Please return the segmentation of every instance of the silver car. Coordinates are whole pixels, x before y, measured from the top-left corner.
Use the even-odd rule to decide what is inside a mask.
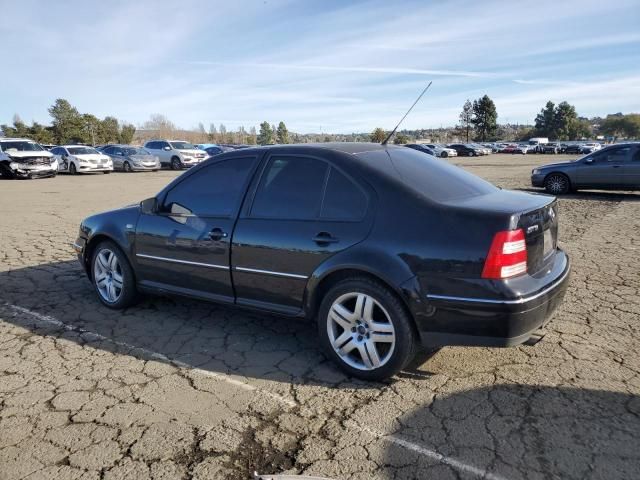
[[[156,171],[160,169],[160,161],[158,157],[151,154],[143,148],[127,145],[110,145],[103,148],[102,152],[110,157],[113,161],[114,170],[122,170],[126,172],[139,171]]]

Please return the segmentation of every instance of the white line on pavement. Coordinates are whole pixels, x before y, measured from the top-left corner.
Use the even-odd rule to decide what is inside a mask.
[[[172,359],[161,353],[112,339],[103,335],[93,332],[84,329],[73,325],[67,324],[51,316],[42,314],[13,304],[4,303],[4,306],[15,312],[21,313],[29,316],[42,323],[55,326],[63,329],[67,331],[73,331],[82,334],[85,338],[90,337],[101,341],[105,341],[114,345],[126,348],[139,353],[152,359],[162,361],[173,365],[179,368],[212,378],[220,379],[220,380],[246,390],[258,392],[290,407],[298,406],[295,401],[244,382],[222,373],[208,371],[200,368],[195,368],[184,362]]]
[[[506,478],[486,471],[482,469],[469,465],[454,458],[448,457],[433,450],[401,438],[396,435],[390,435],[382,433],[368,427],[359,424],[351,419],[346,422],[347,426],[360,431],[364,431],[370,435],[376,438],[396,445],[450,466],[455,469],[481,479],[492,480],[507,480]]]

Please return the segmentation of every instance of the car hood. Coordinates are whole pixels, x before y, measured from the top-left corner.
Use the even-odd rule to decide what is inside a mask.
[[[43,157],[49,158],[53,156],[49,151],[22,151],[12,150],[4,153],[12,158],[16,159],[27,158],[45,158]]]
[[[551,164],[547,164],[534,168],[540,169],[555,168],[575,164],[575,161],[566,161],[564,162],[559,162]]]
[[[138,155],[130,155],[129,158],[133,160],[141,161],[145,162],[155,162],[157,158],[153,155],[142,155],[136,154]]]
[[[110,157],[104,154],[80,154],[76,155],[71,155],[74,157],[79,159],[88,160],[110,160]]]

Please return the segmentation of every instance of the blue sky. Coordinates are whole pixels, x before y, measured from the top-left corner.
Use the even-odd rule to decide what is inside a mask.
[[[253,1],[159,0],[101,1],[91,0],[59,2],[24,0],[3,2],[0,26],[2,65],[0,72],[0,123],[8,123],[16,112],[26,121],[50,122],[47,109],[57,97],[66,98],[82,112],[114,116],[139,125],[154,113],[161,113],[183,128],[223,123],[229,128],[257,126],[261,121],[285,121],[290,130],[301,132],[337,132],[369,131],[376,127],[392,128],[425,85],[433,79],[432,89],[405,122],[405,128],[432,127],[455,124],[463,102],[487,94],[495,100],[500,122],[530,123],[547,100],[569,100],[581,115],[590,116],[618,112],[640,112],[640,0],[468,1]]]

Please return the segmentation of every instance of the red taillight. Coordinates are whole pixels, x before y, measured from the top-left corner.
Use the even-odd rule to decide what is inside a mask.
[[[489,279],[502,279],[525,273],[527,269],[527,252],[524,232],[521,228],[516,230],[502,231],[495,234],[485,262],[482,274],[482,278]]]

